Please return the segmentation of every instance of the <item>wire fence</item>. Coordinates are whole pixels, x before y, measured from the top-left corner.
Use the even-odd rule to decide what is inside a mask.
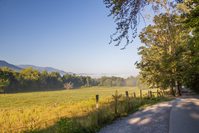
[[[29,126],[26,126],[18,128],[12,129],[14,128],[8,127],[10,128],[6,131],[9,132],[13,132],[26,131],[39,129],[41,126],[47,128],[48,126],[52,126],[61,118],[57,117],[59,118],[44,120],[43,120],[39,122],[32,122],[34,123]],[[140,99],[141,97],[141,99],[146,97],[146,96],[150,98],[151,98],[155,97],[154,94],[158,95],[156,97],[163,97],[164,95],[168,95],[168,92],[164,91],[159,91],[158,88],[156,92],[151,92],[153,91],[148,90],[148,94],[146,94],[143,98],[142,91],[143,90],[140,90],[140,94],[136,94],[135,92],[133,93],[128,93],[128,91],[126,91],[126,95],[122,94],[124,95],[120,94],[124,99],[126,96],[128,106],[128,110],[130,110],[130,99],[128,98],[138,98],[138,95]],[[96,95],[96,111],[98,116],[97,117],[98,124],[99,122],[99,114],[98,110],[99,106],[98,101],[99,103],[99,97],[100,96]]]

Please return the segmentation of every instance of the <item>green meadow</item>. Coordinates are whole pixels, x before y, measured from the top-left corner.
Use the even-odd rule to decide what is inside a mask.
[[[135,111],[154,104],[165,101],[172,100],[172,98],[158,98],[154,95],[153,99],[147,98],[140,99],[139,96],[140,90],[136,87],[90,87],[88,88],[80,88],[68,90],[58,89],[60,90],[50,90],[34,92],[28,92],[5,94],[0,94],[0,128],[1,126],[0,132],[38,132],[54,133],[55,132],[71,132],[69,133],[78,132],[94,132],[99,130],[106,123],[110,123],[114,120],[120,117],[125,116]],[[117,114],[115,112],[115,101],[112,97],[115,93],[116,90],[123,96],[118,99]],[[95,95],[99,95],[99,114],[100,123],[97,124],[96,109],[96,102]],[[125,93],[127,91],[129,92],[131,111],[129,112],[126,102],[126,98]],[[142,91],[143,96],[147,97],[146,93],[149,91],[147,89]],[[132,97],[134,92],[136,93],[136,98]],[[156,92],[158,90],[154,89],[150,91]]]
[[[26,108],[34,106],[46,106],[57,105],[61,105],[68,102],[78,102],[92,98],[96,95],[99,95],[99,97],[111,97],[113,93],[114,94],[116,90],[121,94],[125,94],[125,91],[128,91],[131,95],[131,93],[135,92],[138,96],[140,92],[137,87],[91,87],[89,88],[82,88],[67,90],[61,88],[57,90],[50,90],[33,92],[29,92],[5,94],[0,94],[0,109],[5,109],[22,108]],[[143,90],[143,94],[148,92],[148,90]]]

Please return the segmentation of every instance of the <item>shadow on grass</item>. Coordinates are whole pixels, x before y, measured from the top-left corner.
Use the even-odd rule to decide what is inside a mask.
[[[26,93],[31,92],[29,93],[33,92],[37,92],[50,91],[58,91],[67,90],[64,88],[51,88],[53,89],[48,89],[34,90],[24,90],[20,91],[6,92],[1,92],[0,94],[9,94],[22,93]],[[79,87],[77,87],[69,90],[78,89],[83,89]]]
[[[33,130],[29,129],[31,130],[23,131],[23,133],[56,133],[56,125],[52,125],[54,126],[49,126],[43,129],[38,128]]]
[[[74,113],[74,117],[70,118],[64,118],[64,117],[57,121],[57,123],[52,126],[46,126],[46,128],[40,129],[39,128],[34,130],[26,131],[26,133],[53,133],[57,132],[72,133],[91,133],[95,132],[100,131],[101,128],[112,123],[116,120],[134,113],[139,110],[141,111],[139,112],[143,112],[143,109],[149,106],[159,103],[172,100],[175,98],[166,97],[154,98],[153,99],[147,98],[142,98],[144,99],[130,97],[130,110],[128,110],[127,102],[124,97],[118,101],[117,108],[117,114],[115,114],[115,103],[116,102],[112,101],[108,103],[104,103],[100,104],[99,109],[99,123],[98,125],[97,119],[96,110],[90,111],[91,112],[87,112],[82,116],[76,116]],[[142,118],[145,119],[145,116]]]

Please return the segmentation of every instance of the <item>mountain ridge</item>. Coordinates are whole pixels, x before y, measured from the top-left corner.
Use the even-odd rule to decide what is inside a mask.
[[[63,75],[67,73],[70,74],[74,74],[71,72],[66,72],[62,70],[56,69],[52,67],[43,67],[32,65],[24,65],[20,64],[22,65],[15,65],[22,68],[27,68],[32,67],[34,69],[39,69],[37,70],[41,72],[45,70],[45,69],[49,72],[55,71],[54,72],[58,71],[60,74],[61,75]]]
[[[50,72],[54,71],[55,73],[57,71],[61,74],[59,75],[63,75],[67,73],[70,74],[74,74],[71,72],[66,72],[62,70],[56,69],[52,67],[41,67],[33,65],[14,65],[3,60],[0,60],[0,68],[4,67],[5,66],[9,68],[10,69],[14,69],[12,70],[20,72],[22,69],[23,68],[25,68],[23,69],[31,67],[34,69],[39,69],[37,70],[41,72],[46,69],[49,73]]]
[[[31,67],[34,69],[39,69],[37,70],[41,72],[46,69],[48,71],[46,72],[50,72],[54,71],[54,72],[58,71],[62,76],[67,73],[72,75],[74,73],[72,72],[65,72],[64,70],[60,70],[52,67],[43,67],[32,65],[27,64],[23,65],[25,64],[18,65],[14,65],[3,60],[0,60],[0,68],[4,67],[5,66],[9,68],[10,69],[14,69],[12,70],[20,72],[22,69],[23,68],[25,68],[23,69]],[[86,76],[90,76],[96,78],[100,78],[100,77],[105,75],[109,75],[111,74],[101,73],[102,74],[91,73],[87,74],[89,73],[76,73],[74,74],[81,76],[79,75]]]
[[[9,63],[3,60],[0,60],[0,68],[1,68],[5,66],[9,68],[9,69],[13,69],[15,71],[19,71],[20,72],[22,68],[19,67],[15,65]]]

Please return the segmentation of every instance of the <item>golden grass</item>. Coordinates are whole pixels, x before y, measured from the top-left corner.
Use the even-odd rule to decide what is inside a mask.
[[[96,114],[95,110],[96,103],[94,94],[99,94],[100,98],[99,99],[99,107],[101,123],[108,121],[109,119],[113,119],[114,115],[114,107],[112,106],[113,100],[111,97],[111,94],[114,94],[116,89],[117,89],[120,94],[122,93],[125,94],[125,91],[129,91],[129,95],[132,96],[133,92],[136,92],[136,97],[139,97],[139,90],[134,87],[111,87],[107,88],[103,87],[90,87],[92,88],[79,89],[80,92],[78,92],[78,89],[70,90],[56,91],[55,96],[60,93],[60,97],[64,99],[63,94],[70,93],[70,96],[73,97],[72,93],[79,96],[77,100],[71,99],[64,103],[60,101],[60,103],[56,101],[52,102],[53,104],[43,104],[43,106],[30,107],[29,104],[27,107],[15,109],[10,107],[9,109],[2,108],[0,111],[0,132],[22,132],[30,130],[34,130],[39,129],[39,130],[46,129],[51,126],[55,125],[56,122],[62,117],[73,118],[77,118],[78,122],[86,128],[93,128],[92,124],[96,125]],[[119,103],[118,111],[120,114],[125,113],[125,109],[122,100],[120,105]],[[39,97],[34,96],[33,99],[22,100],[22,102],[29,102],[39,100]],[[52,128],[45,132],[55,132],[55,128]],[[148,93],[148,90],[143,90],[142,94]],[[138,101],[134,100],[134,105],[139,102],[139,98]],[[18,96],[21,96],[16,93],[15,98]],[[88,100],[78,100],[82,98]],[[40,94],[36,96],[40,96],[44,94]],[[157,91],[156,89],[151,91]],[[40,93],[39,91],[34,93]],[[27,93],[23,93],[24,96]],[[132,97],[130,101],[133,101]],[[27,95],[30,96],[29,92]],[[19,101],[13,101],[16,102],[21,102]],[[14,95],[13,93],[9,95]],[[54,94],[50,94],[51,96]],[[58,104],[54,104],[55,102]],[[46,92],[49,93],[51,92]],[[8,95],[10,94],[5,94]],[[34,105],[36,104],[31,104]]]
[[[46,128],[46,126],[50,126],[54,125],[58,118],[63,117],[69,117],[67,118],[74,117],[79,117],[87,115],[87,114],[95,109],[95,99],[91,99],[77,103],[69,103],[57,106],[44,106],[28,108],[27,109],[9,110],[8,111],[2,110],[0,112],[0,128],[1,126],[0,132],[17,132],[25,130],[35,128],[33,129],[40,127],[40,129]],[[99,104],[103,103],[108,102],[108,98],[101,98]]]

